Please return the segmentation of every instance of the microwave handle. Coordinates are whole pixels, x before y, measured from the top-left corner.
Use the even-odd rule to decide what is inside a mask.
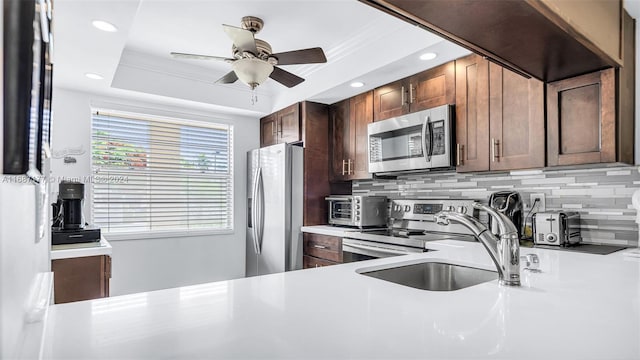
[[[430,162],[431,160],[433,150],[432,149],[432,143],[433,143],[431,126],[430,117],[427,117],[423,124],[422,131],[422,139],[423,153],[427,162]]]

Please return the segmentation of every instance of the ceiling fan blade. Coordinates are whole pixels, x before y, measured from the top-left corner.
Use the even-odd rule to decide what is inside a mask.
[[[193,59],[202,60],[215,60],[231,62],[236,60],[234,59],[224,57],[205,55],[187,53],[171,52],[170,55],[175,58]]]
[[[227,84],[236,82],[239,79],[234,71],[232,71],[228,73],[221,78],[216,81],[216,83],[218,83]]]
[[[269,77],[285,86],[290,88],[302,83],[305,79],[293,74],[278,67],[274,67],[273,71]]]
[[[312,48],[272,54],[271,56],[278,58],[278,65],[289,65],[300,64],[319,63],[323,63],[327,62],[326,56],[321,48],[317,47],[316,48]]]
[[[244,29],[228,25],[223,25],[224,30],[237,48],[241,52],[247,51],[253,53],[251,54],[257,55],[258,53],[255,41],[254,35],[251,31]]]

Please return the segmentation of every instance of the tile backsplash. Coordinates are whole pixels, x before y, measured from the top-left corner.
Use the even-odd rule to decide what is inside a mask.
[[[529,195],[533,193],[544,193],[546,198],[546,210],[557,210],[578,211],[581,216],[581,229],[583,242],[630,246],[638,246],[638,225],[636,221],[636,212],[631,203],[631,196],[640,186],[640,167],[634,166],[606,166],[608,167],[532,170],[497,173],[456,173],[452,171],[401,175],[394,179],[378,179],[354,181],[352,187],[353,194],[384,195],[391,199],[414,198],[464,198],[475,199],[486,203],[491,193],[503,190],[514,190],[520,193],[525,203],[525,216],[529,211]],[[486,221],[486,217],[481,217],[480,221]]]

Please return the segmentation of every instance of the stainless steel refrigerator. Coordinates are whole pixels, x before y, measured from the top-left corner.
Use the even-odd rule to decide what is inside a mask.
[[[303,147],[284,144],[280,144],[249,151],[247,155],[247,178],[248,212],[246,238],[246,276],[262,275],[293,270],[302,269],[302,235],[301,231],[303,216]]]

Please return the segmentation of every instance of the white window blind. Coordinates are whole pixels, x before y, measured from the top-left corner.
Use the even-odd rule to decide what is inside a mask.
[[[233,222],[233,179],[232,126],[205,122],[157,119],[152,117],[120,115],[98,111],[92,115],[92,168],[94,173],[92,198],[94,223],[106,232],[146,232],[150,231],[204,229],[231,230]]]

